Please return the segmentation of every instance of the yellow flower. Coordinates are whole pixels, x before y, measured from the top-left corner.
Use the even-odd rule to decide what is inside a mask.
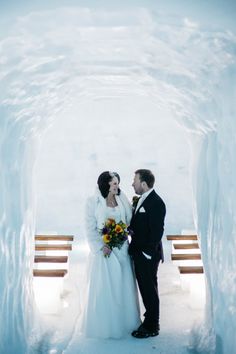
[[[120,233],[123,231],[122,227],[120,225],[116,225],[115,230],[115,232]]]
[[[104,243],[109,243],[111,238],[108,234],[104,234],[106,235],[103,235],[103,239]]]

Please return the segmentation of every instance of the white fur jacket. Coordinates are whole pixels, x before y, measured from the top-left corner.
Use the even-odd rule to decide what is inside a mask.
[[[106,201],[101,194],[98,188],[97,189],[95,195],[89,198],[88,198],[86,206],[86,227],[87,239],[90,249],[92,253],[96,253],[100,251],[103,245],[102,237],[99,232],[103,227],[106,219]],[[131,218],[132,214],[132,210],[131,205],[127,198],[125,194],[121,191],[120,195],[115,197],[120,210],[121,220],[128,225],[129,225]]]

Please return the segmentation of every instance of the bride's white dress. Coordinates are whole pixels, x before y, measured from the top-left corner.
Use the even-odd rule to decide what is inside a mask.
[[[104,257],[101,249],[103,244],[101,235],[98,230],[101,226],[100,223],[110,217],[116,220],[116,222],[122,221],[126,222],[130,216],[126,209],[127,206],[124,194],[122,197],[117,197],[118,206],[114,208],[107,207],[99,195],[99,200],[103,205],[94,204],[94,199],[90,200],[89,212],[87,213],[88,221],[88,242],[91,250],[89,258],[88,276],[88,280],[82,316],[81,329],[82,334],[87,337],[100,338],[120,338],[127,335],[140,324],[139,307],[136,283],[128,251],[128,242],[124,243],[121,249],[115,248],[112,251],[110,257]]]

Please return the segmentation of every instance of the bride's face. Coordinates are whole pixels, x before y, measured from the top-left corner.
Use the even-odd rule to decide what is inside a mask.
[[[114,195],[117,195],[118,191],[119,184],[118,179],[118,178],[114,176],[110,182],[109,183],[110,187],[109,192]]]

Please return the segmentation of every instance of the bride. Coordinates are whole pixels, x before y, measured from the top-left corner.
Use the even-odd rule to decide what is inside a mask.
[[[104,226],[104,222],[109,218],[115,219],[116,223],[121,221],[129,226],[131,216],[131,206],[127,198],[119,188],[119,174],[105,171],[98,178],[98,188],[95,195],[88,199],[86,211],[87,239],[90,248],[87,291],[86,292],[85,304],[82,315],[81,333],[87,337],[100,338],[120,338],[130,333],[140,322],[138,298],[136,284],[128,252],[128,241],[125,241],[120,249],[116,247],[110,251],[104,244],[101,231]]]

